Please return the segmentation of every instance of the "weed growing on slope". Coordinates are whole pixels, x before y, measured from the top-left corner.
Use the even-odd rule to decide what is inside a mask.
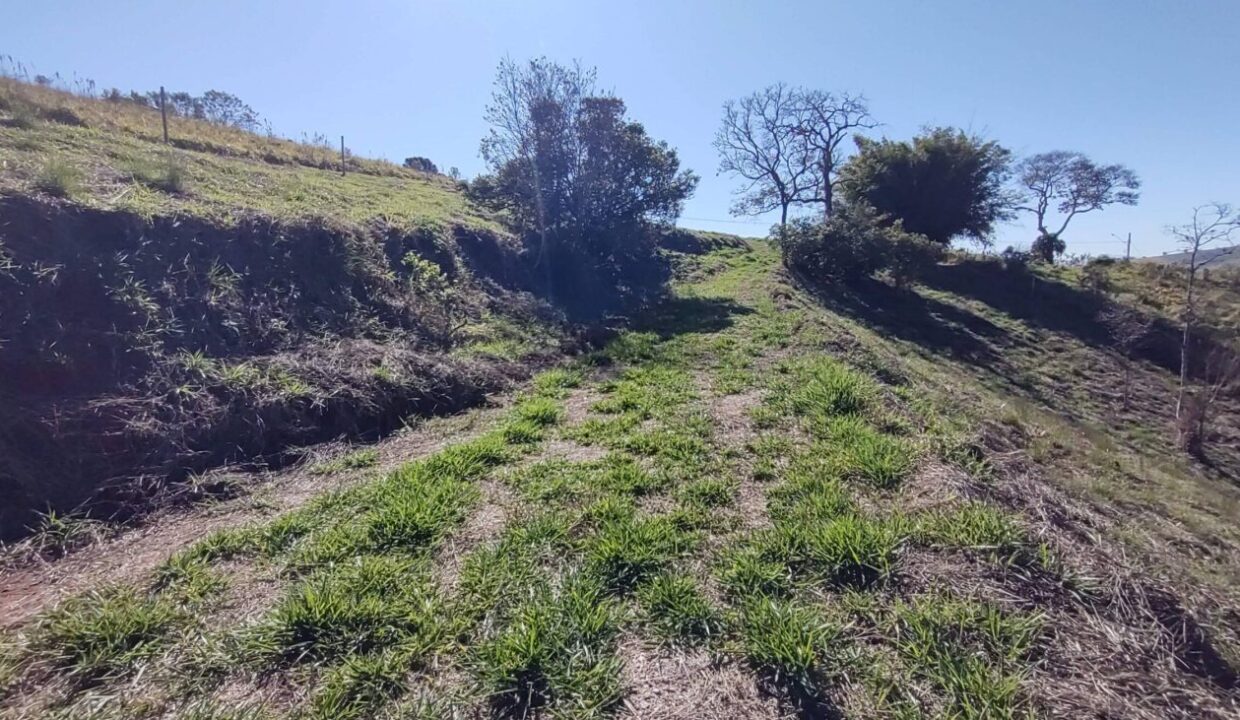
[[[914,452],[903,439],[877,431],[856,415],[816,420],[811,432],[818,437],[825,438],[810,454],[826,454],[834,457],[839,466],[841,474],[881,489],[894,489],[912,472],[914,464]]]
[[[557,368],[540,373],[534,378],[531,383],[535,393],[539,396],[556,399],[561,399],[567,396],[569,390],[580,386],[585,377],[582,370],[578,368]]]
[[[93,592],[66,601],[40,619],[32,637],[31,650],[33,657],[68,671],[70,675],[84,682],[121,677],[131,672],[143,661],[150,659],[168,645],[170,633],[188,619],[183,611],[167,599],[142,594],[133,589],[114,587]]]
[[[702,594],[695,581],[689,577],[678,575],[660,574],[638,588],[636,595],[645,622],[659,638],[671,643],[694,644],[702,643],[721,632],[722,622],[716,611]]]
[[[379,459],[378,451],[372,448],[353,451],[332,460],[312,466],[309,471],[311,474],[322,475],[369,468],[377,465]]]
[[[781,523],[758,538],[765,558],[780,562],[789,568],[796,576],[840,586],[864,587],[885,580],[893,571],[897,550],[906,535],[901,522],[877,520],[853,515],[814,520],[809,517],[799,522]]]
[[[1020,697],[1021,669],[1037,642],[1041,629],[1041,616],[1034,614],[1004,613],[992,606],[936,597],[922,597],[911,603],[901,603],[894,608],[888,629],[900,653],[918,674],[935,684],[947,696],[953,716],[963,718],[1017,718],[1024,704]]]
[[[722,554],[716,573],[724,590],[734,601],[760,597],[784,597],[792,591],[792,577],[787,565],[767,557],[759,546],[751,541],[728,550]]]
[[[593,404],[593,409],[597,412],[608,414],[636,413],[642,420],[660,416],[668,411],[689,401],[693,396],[691,377],[686,370],[667,366],[651,365],[627,368],[618,379],[607,383],[601,389],[607,396]]]
[[[293,663],[339,659],[352,655],[400,647],[411,657],[422,657],[443,642],[453,630],[450,618],[444,617],[423,563],[398,555],[373,555],[317,570],[298,582],[287,594],[251,639],[252,653],[282,663]]]
[[[748,662],[773,685],[784,690],[799,704],[814,703],[827,689],[832,678],[846,667],[849,659],[840,651],[845,645],[842,640],[842,627],[826,620],[820,610],[797,602],[762,598],[744,604],[739,612],[739,631],[741,651]]]
[[[697,537],[665,516],[639,517],[630,514],[603,519],[594,535],[585,541],[586,571],[598,579],[603,587],[612,592],[623,593],[630,592],[646,579],[667,568],[672,562],[692,549],[696,542]]]
[[[326,673],[317,692],[313,695],[310,711],[306,716],[318,720],[350,720],[373,717],[379,708],[403,694],[406,689],[407,676],[417,657],[417,647],[397,647],[384,651],[367,655],[351,655],[338,665],[331,667]]]
[[[549,511],[507,526],[496,545],[475,549],[465,560],[460,573],[459,592],[455,600],[463,615],[475,622],[487,617],[493,622],[506,617],[511,610],[511,606],[525,596],[527,590],[545,581],[548,573],[561,566],[574,555],[575,548],[570,537],[575,519],[569,512]]]
[[[735,482],[728,479],[718,478],[703,478],[690,482],[679,489],[678,494],[683,504],[690,508],[707,510],[728,505],[733,502],[737,486]]]
[[[148,187],[168,193],[180,193],[186,190],[188,175],[186,164],[175,154],[167,153],[154,160],[147,156],[136,157],[129,162],[125,169],[135,181]]]
[[[920,517],[917,524],[917,537],[922,542],[953,547],[989,550],[1002,555],[1008,555],[1028,543],[1026,534],[1010,515],[994,507],[980,503],[970,503],[962,507],[932,512]]]
[[[870,408],[878,390],[871,379],[831,358],[821,356],[793,363],[786,363],[777,368],[783,376],[777,379],[773,386],[769,402],[787,412],[814,420],[835,416],[863,413]]]
[[[19,558],[23,556],[56,558],[97,541],[105,534],[106,525],[99,521],[76,515],[67,515],[50,510],[40,516],[31,533],[23,542],[10,548],[3,548],[4,553]]]
[[[83,174],[78,168],[66,160],[59,158],[48,158],[44,162],[33,181],[36,189],[53,196],[64,198],[71,198],[81,192]]]
[[[565,579],[558,589],[541,586],[534,588],[514,611],[509,621],[474,650],[472,663],[482,691],[490,698],[494,716],[505,718],[525,718],[539,708],[550,706],[555,716],[581,718],[601,717],[619,701],[621,692],[620,677],[621,664],[615,653],[615,639],[619,629],[618,608],[606,596],[601,585],[591,577],[575,575]]]

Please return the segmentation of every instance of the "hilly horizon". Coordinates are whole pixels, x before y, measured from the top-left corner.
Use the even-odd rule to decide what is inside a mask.
[[[1195,266],[1178,256],[1073,258],[1060,239],[1074,215],[1138,204],[1142,180],[1129,168],[1053,151],[1019,158],[996,140],[952,127],[927,127],[911,138],[854,142],[811,111],[829,105],[869,117],[859,97],[775,84],[728,105],[718,147],[751,208],[790,215],[750,236],[678,227],[703,179],[670,142],[583,67],[540,58],[500,61],[482,145],[487,170],[465,179],[428,149],[402,164],[360,156],[334,138],[278,138],[237,96],[73,88],[0,76],[0,717],[204,720],[483,718],[1232,718],[1240,716],[1240,273],[1226,257],[1240,223],[1230,205],[1203,205],[1179,232],[1201,249]],[[970,252],[1017,212],[1009,192],[1054,186],[1041,200],[1038,241],[1028,250]],[[787,120],[767,125],[782,164],[748,179],[764,157],[747,120],[775,105]]]

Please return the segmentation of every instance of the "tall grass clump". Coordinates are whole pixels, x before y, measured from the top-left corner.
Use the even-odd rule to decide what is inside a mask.
[[[720,633],[722,629],[722,622],[717,613],[692,578],[680,575],[660,574],[639,587],[636,596],[641,609],[643,619],[659,638],[674,644],[699,644]]]
[[[418,562],[395,555],[359,557],[355,562],[328,566],[314,572],[296,584],[279,603],[254,636],[254,649],[261,655],[283,663],[310,662],[341,659],[349,656],[401,647],[412,656],[422,656],[442,642],[451,630],[450,624],[443,614],[425,570]]]
[[[1023,717],[1024,702],[1020,694],[1021,683],[1026,662],[1041,635],[1042,619],[1038,614],[1006,613],[993,606],[939,597],[924,597],[895,606],[888,631],[894,636],[897,649],[915,673],[934,684],[946,697],[953,717],[973,719]]]
[[[527,598],[496,633],[475,649],[472,662],[481,690],[490,698],[493,718],[522,718],[537,714],[539,708],[551,707],[553,715],[580,718],[604,717],[619,701],[621,696],[620,674],[622,665],[615,653],[615,640],[619,630],[618,609],[594,578],[576,575],[567,578],[557,591],[543,584],[528,592]]]
[[[843,647],[841,626],[826,620],[818,609],[797,602],[762,598],[745,604],[739,612],[739,632],[741,649],[746,659],[768,682],[784,691],[799,705],[812,705],[826,690],[831,680],[847,666],[848,658],[839,651]]]
[[[39,620],[33,634],[31,647],[34,657],[48,662],[85,681],[101,680],[122,677],[135,669],[143,661],[151,658],[167,646],[169,633],[185,618],[183,612],[166,599],[142,594],[133,589],[115,587],[97,591],[66,601]]]
[[[168,193],[183,193],[186,189],[188,178],[188,171],[185,162],[176,155],[170,152],[155,159],[143,157],[132,160],[127,168],[134,181],[155,189]]]
[[[874,383],[860,373],[830,358],[817,358],[795,372],[795,386],[788,391],[788,400],[792,411],[798,415],[811,417],[859,414],[868,409],[875,395]]]
[[[56,197],[71,198],[80,192],[83,176],[82,172],[68,161],[58,158],[48,158],[40,168],[34,179],[34,187],[43,192]]]

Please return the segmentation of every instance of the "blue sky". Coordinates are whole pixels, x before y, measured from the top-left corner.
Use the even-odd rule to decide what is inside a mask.
[[[355,0],[351,2],[279,1],[43,0],[8,3],[0,29],[0,54],[11,54],[41,72],[92,77],[103,87],[229,90],[251,103],[284,135],[343,134],[355,152],[397,159],[419,154],[471,176],[483,168],[477,151],[495,65],[504,54],[520,59],[538,54],[597,66],[602,84],[618,93],[654,137],[670,142],[703,180],[681,223],[694,227],[763,235],[772,218],[738,222],[727,214],[735,181],[716,175],[717,159],[711,143],[724,101],[777,81],[866,94],[886,136],[905,139],[927,124],[949,124],[987,134],[1021,155],[1059,148],[1083,151],[1099,161],[1126,163],[1145,181],[1141,204],[1079,217],[1064,235],[1071,252],[1123,252],[1110,235],[1133,233],[1134,254],[1155,254],[1174,245],[1162,228],[1185,220],[1194,205],[1216,199],[1240,204],[1240,97],[1235,88],[1240,64],[1240,3],[1235,0],[1040,0],[739,2],[439,1]],[[1028,244],[1034,229],[1026,219],[999,229],[998,244]]]

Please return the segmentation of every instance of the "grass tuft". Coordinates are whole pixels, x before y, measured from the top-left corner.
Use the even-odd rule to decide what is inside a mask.
[[[491,700],[493,716],[503,718],[528,717],[539,709],[550,706],[574,717],[601,717],[619,701],[621,694],[620,675],[621,663],[614,653],[615,639],[619,629],[617,608],[604,594],[602,587],[593,578],[574,576],[567,579],[557,592],[543,586],[535,588],[503,627],[475,650],[473,664],[482,690]]]
[[[720,633],[723,627],[718,614],[701,592],[694,580],[684,576],[663,574],[656,576],[638,588],[637,597],[646,624],[661,638],[672,643],[699,644]]]
[[[83,176],[81,171],[67,160],[56,158],[49,158],[43,164],[34,179],[35,188],[45,193],[56,197],[71,198],[80,192]]]
[[[453,628],[440,614],[440,607],[423,567],[411,560],[393,555],[359,557],[355,562],[324,568],[311,574],[292,588],[252,638],[253,650],[260,655],[286,663],[343,659],[352,655],[401,647],[412,657],[420,657],[442,643]]]
[[[353,451],[332,460],[312,466],[309,471],[311,474],[322,475],[370,468],[378,464],[379,457],[377,449],[368,448]]]
[[[151,658],[166,646],[169,633],[186,618],[179,609],[165,599],[141,594],[132,589],[115,587],[96,591],[66,601],[39,620],[32,639],[31,650],[35,657],[48,662],[85,681],[92,681],[124,677],[142,662]]]
[[[798,702],[810,701],[824,693],[828,683],[846,664],[846,657],[840,653],[842,628],[824,619],[820,611],[800,603],[763,598],[745,604],[740,611],[739,632],[742,652],[749,663],[772,683],[786,691]]]

